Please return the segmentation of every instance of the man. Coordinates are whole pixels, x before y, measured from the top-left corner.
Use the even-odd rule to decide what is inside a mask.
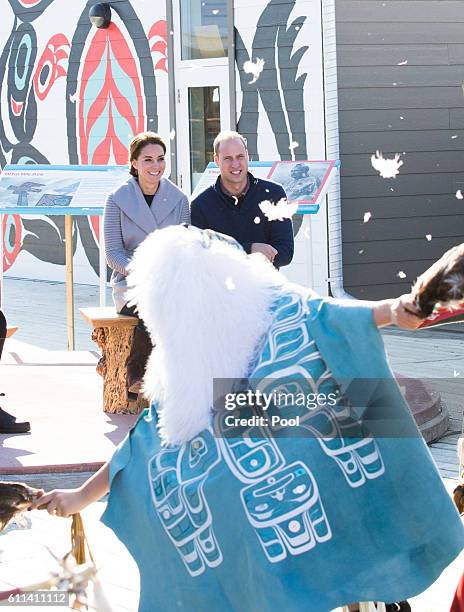
[[[247,253],[261,252],[277,268],[287,265],[292,261],[294,249],[292,222],[288,219],[281,221],[269,221],[258,206],[263,201],[278,202],[287,197],[282,186],[273,182],[254,177],[248,170],[248,155],[246,139],[235,131],[223,131],[214,139],[214,160],[220,170],[220,175],[214,185],[209,187],[193,200],[191,206],[191,218],[192,224],[202,229],[211,229],[233,237],[240,243]]]
[[[30,431],[30,426],[29,422],[17,422],[15,417],[0,408],[0,434],[8,434],[25,433]],[[2,353],[7,330],[6,320],[2,311],[0,309],[0,359]],[[5,394],[0,393],[1,397]]]

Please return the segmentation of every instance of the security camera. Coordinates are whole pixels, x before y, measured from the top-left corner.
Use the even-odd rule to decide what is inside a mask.
[[[109,3],[97,3],[90,8],[89,13],[89,17],[90,21],[95,27],[100,28],[108,28],[111,22],[111,9]]]

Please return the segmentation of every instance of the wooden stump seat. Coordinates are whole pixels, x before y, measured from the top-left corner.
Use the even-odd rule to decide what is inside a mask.
[[[96,369],[103,379],[103,411],[110,413],[126,413],[136,414],[148,406],[148,402],[140,395],[136,402],[128,401],[126,395],[126,371],[125,364],[130,351],[134,328],[139,320],[135,317],[118,314],[114,307],[89,307],[80,309],[80,313],[83,317],[93,328],[92,339],[100,349],[102,354]]]

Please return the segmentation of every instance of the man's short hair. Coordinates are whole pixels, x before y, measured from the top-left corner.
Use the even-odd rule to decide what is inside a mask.
[[[240,140],[243,144],[247,151],[247,141],[245,137],[239,133],[235,131],[229,130],[224,130],[219,133],[214,140],[213,145],[215,155],[218,155],[219,151],[220,144],[223,142],[236,139]]]

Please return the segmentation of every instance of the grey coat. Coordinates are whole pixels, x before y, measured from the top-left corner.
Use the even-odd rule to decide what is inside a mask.
[[[158,229],[185,222],[190,224],[190,214],[187,196],[174,184],[168,178],[162,178],[150,208],[147,204],[137,180],[131,176],[128,180],[109,195],[105,203],[104,216],[104,234],[106,262],[113,271],[110,284],[113,288],[113,299],[118,313],[126,302],[125,294],[127,287],[126,283],[127,267],[135,250],[148,234]]]

